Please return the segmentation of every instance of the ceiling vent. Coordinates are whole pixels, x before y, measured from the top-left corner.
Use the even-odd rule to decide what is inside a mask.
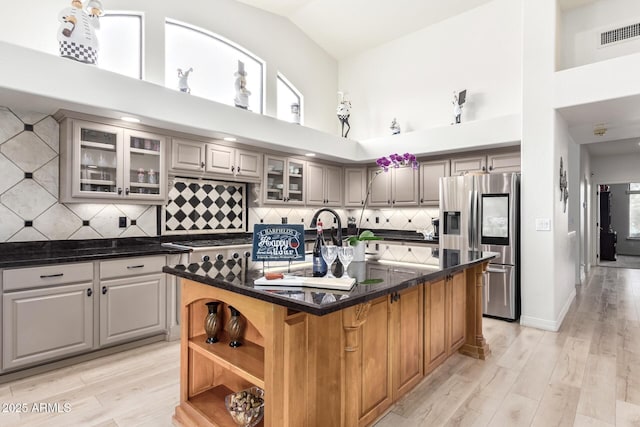
[[[640,37],[640,23],[637,23],[613,29],[606,31],[600,33],[600,47],[605,47],[619,42],[636,38]]]

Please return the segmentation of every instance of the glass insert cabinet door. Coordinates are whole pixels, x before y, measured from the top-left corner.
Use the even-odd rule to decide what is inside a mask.
[[[166,185],[164,176],[163,153],[165,149],[165,137],[144,132],[125,130],[124,137],[125,147],[124,151],[125,155],[124,162],[124,179],[125,195],[131,197],[142,199],[154,199],[159,197],[163,198],[163,189]]]
[[[277,157],[265,156],[265,166],[266,182],[264,195],[266,203],[304,204],[304,162],[293,159]]]
[[[76,198],[142,200],[151,201],[163,201],[166,195],[166,172],[165,165],[166,137],[141,131],[127,129],[98,123],[74,121],[74,163],[75,167],[72,194]]]
[[[122,145],[122,129],[115,127],[96,123],[80,122],[74,122],[74,138],[76,142],[76,162],[77,168],[75,172],[80,179],[75,180],[73,191],[75,196],[98,197],[112,198],[122,193],[123,184],[121,179],[120,164]]]

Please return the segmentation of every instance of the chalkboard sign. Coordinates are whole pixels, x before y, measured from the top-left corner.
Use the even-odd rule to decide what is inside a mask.
[[[301,261],[305,259],[304,235],[304,225],[259,224],[254,224],[253,239],[252,261]]]

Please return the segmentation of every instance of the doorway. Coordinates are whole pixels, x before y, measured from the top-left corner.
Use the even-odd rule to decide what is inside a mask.
[[[640,183],[622,183],[620,184],[609,184],[599,185],[598,220],[597,234],[598,240],[598,264],[604,267],[631,268],[640,269]]]

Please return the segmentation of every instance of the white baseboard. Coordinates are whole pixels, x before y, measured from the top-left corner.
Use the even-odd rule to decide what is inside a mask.
[[[576,291],[573,289],[564,305],[561,310],[556,320],[541,319],[539,318],[529,316],[521,315],[520,320],[521,325],[554,332],[557,332],[562,324],[567,313],[570,307],[576,296]]]

